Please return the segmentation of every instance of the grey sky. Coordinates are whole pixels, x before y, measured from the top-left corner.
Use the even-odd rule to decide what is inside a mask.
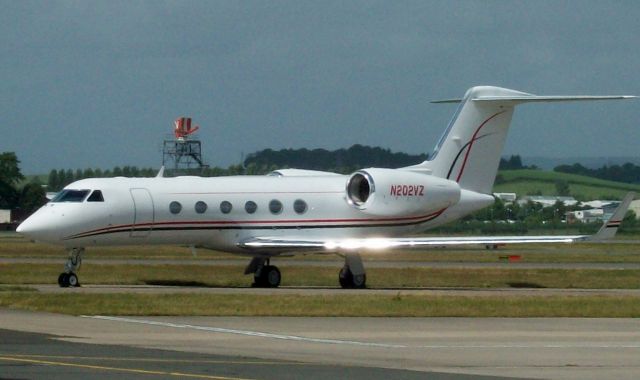
[[[454,111],[454,106],[429,104],[429,100],[462,96],[469,86],[491,84],[539,94],[640,94],[640,1],[581,1],[437,1],[230,1],[178,2],[0,1],[0,115],[0,151],[16,151],[25,173],[45,173],[54,168],[110,168],[116,165],[160,166],[160,146],[177,116],[191,116],[201,128],[205,159],[210,165],[225,166],[239,161],[241,154],[265,148],[339,148],[358,143],[414,153],[430,152]],[[638,156],[640,100],[622,102],[527,105],[517,109],[504,154],[518,153],[524,156]]]

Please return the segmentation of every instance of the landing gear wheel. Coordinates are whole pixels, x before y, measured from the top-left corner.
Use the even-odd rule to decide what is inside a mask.
[[[345,289],[352,288],[358,289],[362,289],[366,287],[366,274],[354,275],[349,268],[345,266],[340,270],[339,275],[339,282],[341,287]]]
[[[70,287],[80,287],[77,275],[74,273],[69,273],[68,276],[67,281]]]
[[[275,288],[279,286],[281,281],[281,274],[279,270],[276,266],[268,266],[267,269],[268,269],[266,275],[266,283],[268,287],[272,287]]]
[[[69,287],[69,277],[67,273],[61,273],[58,278],[58,283],[60,287]]]
[[[352,275],[348,268],[346,267],[342,267],[339,273],[339,283],[340,285],[343,289],[350,288]]]
[[[353,275],[352,278],[353,287],[357,289],[364,289],[366,286],[366,274],[362,274],[358,275]]]
[[[276,288],[280,285],[281,279],[281,274],[279,270],[276,266],[266,265],[254,276],[254,287],[272,288]]]
[[[76,274],[72,272],[70,273],[61,273],[58,278],[58,283],[60,287],[78,287],[80,286],[78,278]]]

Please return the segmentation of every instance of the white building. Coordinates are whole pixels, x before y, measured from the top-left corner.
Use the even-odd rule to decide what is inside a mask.
[[[518,203],[524,204],[530,201],[541,204],[543,207],[547,207],[552,206],[558,201],[562,202],[566,206],[574,206],[579,202],[575,198],[566,196],[524,196]]]
[[[579,210],[577,211],[567,212],[567,222],[569,223],[576,222],[589,223],[602,221],[605,219],[605,215],[604,210],[600,208],[600,209]]]
[[[1,211],[0,209],[0,224],[6,224],[11,223],[11,210],[6,210],[2,209]]]

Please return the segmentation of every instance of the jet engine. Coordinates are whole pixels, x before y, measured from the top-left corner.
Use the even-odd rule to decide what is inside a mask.
[[[458,202],[460,198],[460,187],[456,182],[426,174],[396,169],[370,168],[355,172],[349,178],[346,185],[347,202],[359,210],[371,215],[382,216],[417,215],[437,211],[450,206]]]

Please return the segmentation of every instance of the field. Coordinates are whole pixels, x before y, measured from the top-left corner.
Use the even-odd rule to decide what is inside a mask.
[[[578,199],[590,200],[597,199],[609,199],[614,198],[621,199],[627,192],[631,191],[640,192],[640,185],[636,185],[603,180],[589,177],[571,174],[537,170],[506,170],[498,172],[501,178],[494,187],[494,192],[516,192],[518,196],[538,194],[545,195],[557,195],[556,184],[557,181],[565,181],[569,184],[570,194]]]
[[[88,249],[80,273],[81,283],[87,286],[102,284],[129,285],[160,285],[193,288],[194,292],[147,294],[122,293],[86,294],[72,292],[52,294],[38,292],[31,285],[54,283],[66,258],[65,252],[58,248],[30,242],[12,233],[0,234],[0,307],[18,308],[75,314],[144,315],[278,315],[301,316],[491,316],[514,317],[539,316],[640,317],[640,297],[636,293],[621,295],[584,294],[580,296],[504,294],[498,290],[491,296],[431,295],[402,294],[405,289],[536,289],[555,288],[578,289],[640,289],[640,251],[637,243],[620,241],[615,244],[535,245],[487,250],[481,248],[441,249],[419,252],[406,252],[364,255],[365,263],[403,262],[407,265],[380,267],[372,264],[367,268],[368,287],[397,290],[394,295],[346,294],[232,294],[200,294],[198,288],[247,288],[252,278],[242,274],[247,259],[218,252],[199,250],[195,257],[188,248],[166,246],[154,247],[132,247]],[[332,254],[286,258],[281,266],[284,287],[311,288],[336,288],[340,259]],[[601,269],[553,267],[543,268],[527,268],[505,262],[504,258],[511,255],[520,257],[519,263],[543,263],[560,265],[570,263],[626,263],[634,265],[627,269]],[[412,263],[448,263],[502,263],[491,267],[448,267],[412,266]],[[33,259],[30,263],[10,261],[25,258]]]
[[[77,315],[128,315],[147,316],[151,315],[230,316],[327,316],[416,317],[625,317],[640,318],[640,304],[638,296],[595,296],[573,297],[569,296],[515,297],[419,296],[398,294],[394,296],[366,295],[330,295],[316,296],[294,295],[238,295],[170,294],[158,295],[136,294],[42,294],[26,291],[0,291],[0,307],[8,307]]]

